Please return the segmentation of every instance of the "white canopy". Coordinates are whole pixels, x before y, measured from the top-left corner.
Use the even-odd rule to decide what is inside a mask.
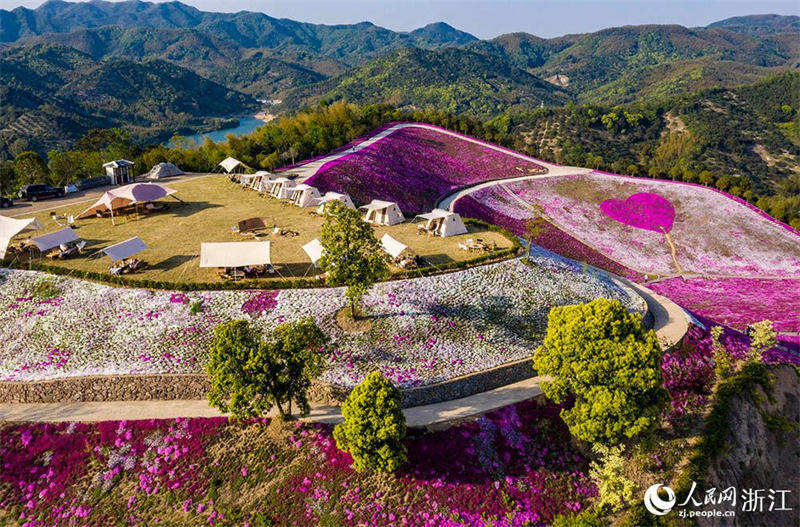
[[[223,169],[225,172],[230,173],[235,170],[240,168],[243,169],[246,167],[243,162],[231,157],[227,157],[217,165],[217,166]]]
[[[16,219],[0,215],[0,258],[5,258],[8,245],[13,237],[21,233],[29,231],[38,230],[42,228],[38,221],[34,218]]]
[[[118,261],[123,260],[139,252],[148,248],[148,246],[137,236],[129,239],[107,247],[101,250],[113,261]]]
[[[37,237],[31,239],[31,242],[42,252],[64,245],[81,240],[70,227],[66,227],[59,230]]]
[[[408,246],[407,246],[386,233],[383,236],[380,241],[383,248],[388,254],[394,258],[399,257],[404,251],[408,249]]]
[[[302,246],[303,251],[307,254],[311,261],[314,266],[317,266],[317,263],[322,256],[324,252],[324,248],[317,237],[306,244]]]
[[[176,193],[177,191],[168,187],[154,183],[136,183],[127,185],[105,192],[98,201],[81,213],[77,218],[82,218],[89,217],[99,212],[113,211],[113,210],[133,204],[143,202],[153,201]]]
[[[263,265],[271,263],[270,256],[270,242],[267,241],[263,242],[231,242],[209,243],[201,243],[200,267],[222,267],[226,268],[235,267],[242,267],[252,265]]]

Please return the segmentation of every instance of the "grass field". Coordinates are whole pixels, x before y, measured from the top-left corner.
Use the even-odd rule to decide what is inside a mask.
[[[238,221],[259,216],[284,230],[296,231],[300,234],[294,237],[269,234],[259,239],[271,242],[271,259],[280,275],[262,279],[266,282],[281,278],[313,276],[314,272],[301,246],[318,236],[323,220],[321,216],[312,213],[315,208],[299,208],[287,202],[265,197],[232,183],[224,176],[210,176],[171,184],[168,180],[163,183],[178,191],[176,195],[182,202],[169,198],[162,200],[169,207],[164,211],[117,218],[114,226],[109,218],[91,218],[77,221],[77,235],[88,242],[83,255],[65,261],[44,259],[48,263],[71,269],[99,272],[106,272],[111,262],[99,249],[137,235],[150,247],[136,256],[148,263],[145,269],[129,276],[133,278],[175,282],[212,282],[220,280],[215,269],[199,268],[200,242],[246,241],[253,239],[231,231]],[[379,238],[386,232],[407,245],[429,265],[439,265],[466,260],[479,255],[458,250],[458,243],[477,236],[489,243],[496,242],[499,249],[511,247],[511,242],[502,235],[473,225],[468,226],[469,234],[446,238],[417,235],[416,225],[404,223],[390,227],[375,227],[375,235]],[[40,235],[60,228],[50,217],[49,211],[35,215],[44,228],[33,234]],[[81,204],[58,209],[59,215],[77,215],[92,203]]]

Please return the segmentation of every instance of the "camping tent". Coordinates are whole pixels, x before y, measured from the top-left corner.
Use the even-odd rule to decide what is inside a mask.
[[[287,178],[281,177],[273,180],[272,185],[270,192],[271,195],[279,199],[289,199],[291,196],[291,190],[296,186],[295,182]]]
[[[414,218],[414,221],[421,219],[426,221],[425,229],[437,236],[445,237],[463,234],[468,232],[459,214],[441,209],[435,209],[429,213],[419,215]]]
[[[293,204],[302,207],[307,207],[316,206],[321,198],[318,188],[304,184],[300,184],[291,189],[291,197]]]
[[[307,254],[312,263],[314,267],[318,267],[318,262],[322,256],[324,252],[324,248],[317,237],[306,244],[302,246],[303,251]]]
[[[239,173],[243,173],[248,168],[245,164],[240,161],[236,159],[231,157],[227,157],[216,166],[216,171],[223,172],[228,174]]]
[[[135,183],[105,192],[98,201],[81,213],[78,217],[79,219],[88,217],[106,212],[111,212],[113,218],[114,210],[134,204],[152,201],[168,196],[173,195],[176,191],[168,187],[153,183]]]
[[[323,214],[325,209],[326,204],[335,201],[339,201],[343,203],[347,208],[354,209],[355,207],[349,195],[329,191],[322,196],[319,202],[318,201],[319,205],[317,209],[317,213]]]
[[[396,203],[379,200],[373,200],[370,204],[359,207],[359,210],[365,210],[364,221],[375,224],[391,226],[403,222],[404,218],[400,209]]]
[[[386,233],[383,236],[380,241],[383,248],[391,257],[396,259],[404,253],[409,248],[407,246]]]
[[[151,170],[146,174],[146,178],[154,180],[160,179],[166,177],[175,176],[185,174],[177,166],[172,163],[166,162],[162,162],[153,166]]]
[[[270,255],[270,242],[235,242],[201,243],[200,267],[232,268],[250,266],[271,264]]]
[[[139,252],[148,248],[148,246],[137,236],[107,247],[101,250],[114,262],[124,260]]]
[[[59,230],[37,237],[31,239],[31,242],[37,247],[40,252],[44,253],[63,244],[64,246],[74,242],[79,242],[80,238],[76,235],[74,230],[68,226]]]
[[[20,219],[16,219],[0,215],[0,258],[5,258],[8,246],[13,237],[21,233],[41,229],[41,226],[35,218]]]
[[[259,192],[269,192],[272,187],[272,182],[276,175],[266,171],[259,171],[254,174],[254,180],[252,184],[251,183],[251,188]]]

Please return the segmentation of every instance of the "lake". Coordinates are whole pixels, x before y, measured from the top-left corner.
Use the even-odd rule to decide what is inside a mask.
[[[228,134],[232,134],[238,136],[249,134],[257,128],[265,124],[263,120],[252,117],[240,117],[238,126],[219,130],[185,136],[181,136],[189,141],[198,144],[202,144],[207,137],[216,142],[225,141]],[[166,146],[172,146],[171,141],[167,141]]]

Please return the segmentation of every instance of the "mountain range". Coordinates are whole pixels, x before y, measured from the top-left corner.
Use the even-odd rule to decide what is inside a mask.
[[[649,98],[661,98],[704,88],[737,86],[800,65],[800,16],[761,15],[731,18],[698,29],[672,25],[627,26],[590,33],[546,39],[525,33],[507,34],[485,41],[440,22],[409,32],[395,32],[367,22],[344,25],[309,24],[247,11],[232,13],[205,12],[179,2],[153,3],[140,1],[75,3],[52,0],[35,9],[0,10],[0,146],[0,153],[31,147],[40,149],[72,140],[92,126],[127,126],[142,138],[157,138],[179,130],[212,126],[211,119],[254,110],[257,99],[283,100],[273,111],[292,111],[317,102],[344,99],[358,103],[386,102],[400,107],[432,109],[483,118],[544,105],[557,106],[568,102],[616,104]]]

